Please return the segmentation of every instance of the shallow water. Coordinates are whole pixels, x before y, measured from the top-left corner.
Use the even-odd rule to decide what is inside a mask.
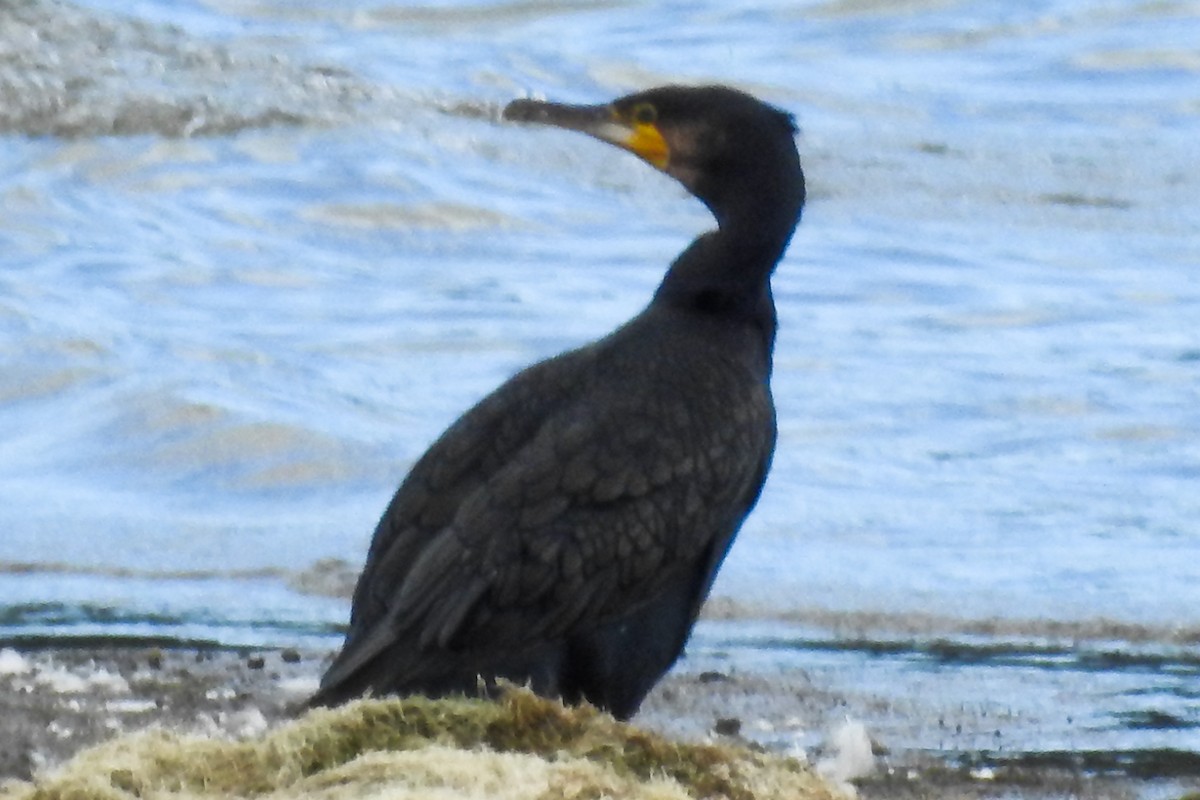
[[[761,620],[820,611],[824,622],[878,613],[921,638],[963,638],[975,621],[1010,620],[986,640],[1018,654],[1047,621],[1115,630],[1113,648],[1133,653],[1145,640],[1194,660],[1200,640],[1200,243],[1200,10],[1193,2],[1043,2],[1019,9],[967,2],[647,3],[308,3],[212,0],[139,3],[132,18],[121,3],[11,3],[0,18],[0,636],[115,632],[262,644],[336,641],[346,602],[295,589],[298,575],[329,556],[358,565],[377,516],[406,468],[451,419],[520,366],[603,334],[643,306],[670,258],[710,222],[700,206],[636,160],[573,135],[499,124],[498,109],[522,93],[593,102],[664,81],[737,83],[797,113],[810,192],[804,221],[774,282],[781,323],[774,382],[782,432],[773,474],[716,587]],[[1160,707],[1176,721],[1160,737],[1195,751],[1200,712],[1193,669]],[[719,648],[705,627],[692,650],[698,663],[728,649],[748,666],[781,649],[750,632]],[[1094,669],[1116,688],[1085,692],[1087,713],[1118,720],[1126,673]],[[801,636],[785,649],[796,667],[818,669],[826,651]],[[1009,692],[1040,672],[1006,671]],[[946,632],[926,623],[944,617],[965,621]]]

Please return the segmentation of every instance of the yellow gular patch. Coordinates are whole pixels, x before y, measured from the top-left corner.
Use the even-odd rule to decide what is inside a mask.
[[[666,141],[655,125],[651,123],[634,123],[633,128],[624,142],[626,147],[649,163],[661,170],[666,168],[670,159],[670,149]]]

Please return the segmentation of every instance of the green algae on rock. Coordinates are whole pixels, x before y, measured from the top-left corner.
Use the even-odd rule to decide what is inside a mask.
[[[312,711],[255,739],[238,741],[185,736],[157,729],[124,736],[82,752],[53,773],[0,789],[2,800],[171,798],[262,797],[317,798],[381,797],[428,800],[439,798],[616,798],[632,800],[668,800],[697,798],[833,800],[838,794],[800,762],[733,746],[677,743],[616,720],[590,707],[569,708],[515,688],[498,701],[413,698],[359,701],[337,709]]]

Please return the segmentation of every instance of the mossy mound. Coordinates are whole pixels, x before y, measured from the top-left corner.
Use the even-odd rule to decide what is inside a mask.
[[[795,761],[730,746],[679,744],[620,722],[590,708],[569,708],[516,689],[497,702],[416,698],[360,701],[338,709],[313,711],[253,741],[230,741],[184,736],[156,729],[128,735],[83,752],[56,771],[31,783],[10,784],[0,795],[5,800],[258,797],[263,798],[386,798],[398,800],[549,800],[556,797],[577,800],[672,800],[690,798],[822,800],[839,796],[809,770]]]

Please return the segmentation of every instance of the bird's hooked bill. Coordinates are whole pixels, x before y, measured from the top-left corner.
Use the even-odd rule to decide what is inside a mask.
[[[670,162],[670,147],[655,122],[637,118],[637,115],[624,112],[615,105],[575,105],[525,99],[519,99],[509,103],[503,111],[502,118],[509,121],[536,123],[582,132],[631,152],[660,170],[665,170]]]

